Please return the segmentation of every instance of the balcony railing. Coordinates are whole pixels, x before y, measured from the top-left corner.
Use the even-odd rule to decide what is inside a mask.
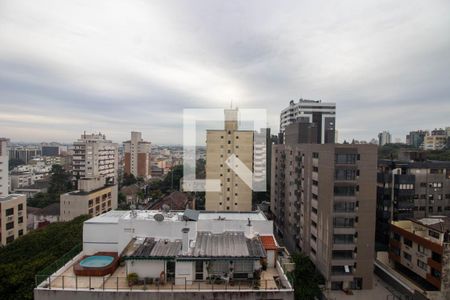
[[[132,283],[125,277],[77,276],[51,276],[44,278],[40,278],[37,274],[35,282],[41,282],[37,287],[38,289],[59,290],[94,291],[149,291],[147,292],[164,291],[242,291],[265,290],[281,290],[292,291],[290,283],[287,279],[257,279],[229,280],[216,278],[209,280],[188,280],[184,277],[176,277],[169,281],[161,281],[157,278],[146,278],[140,279]]]

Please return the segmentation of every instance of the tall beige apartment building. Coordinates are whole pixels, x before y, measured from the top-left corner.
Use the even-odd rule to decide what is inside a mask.
[[[118,145],[110,140],[106,139],[105,135],[101,134],[88,134],[84,133],[81,138],[74,142],[73,167],[73,175],[77,178],[90,178],[105,177],[108,181],[113,182],[117,181],[118,165]]]
[[[0,138],[0,245],[5,245],[10,243],[27,232],[26,226],[27,222],[27,216],[26,212],[27,208],[26,199],[26,195],[16,194],[8,194],[8,169],[9,155],[7,148],[8,139],[4,138]]]
[[[215,179],[220,181],[220,192],[206,192],[206,199],[205,206],[206,210],[217,211],[252,211],[252,189],[227,165],[226,160],[234,154],[250,171],[253,171],[253,148],[254,132],[246,130],[239,130],[238,121],[238,109],[227,109],[225,112],[225,125],[224,130],[207,130],[206,169],[206,180]]]
[[[150,157],[151,147],[151,143],[143,140],[141,132],[131,132],[131,139],[124,142],[124,153],[125,151],[124,164],[125,165],[124,172],[127,174],[132,174],[136,177],[140,177],[147,178],[150,176],[151,164]]]
[[[290,251],[300,251],[308,255],[326,280],[326,287],[333,290],[350,289],[371,289],[373,285],[373,269],[376,202],[377,146],[366,144],[351,145],[333,144],[287,144],[272,146],[271,210],[274,215],[276,232],[282,237]]]

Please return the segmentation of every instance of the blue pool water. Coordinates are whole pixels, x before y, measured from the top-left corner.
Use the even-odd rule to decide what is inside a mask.
[[[93,267],[103,267],[107,266],[113,262],[114,258],[111,256],[90,256],[80,261],[80,265],[83,267],[88,267],[86,268]]]

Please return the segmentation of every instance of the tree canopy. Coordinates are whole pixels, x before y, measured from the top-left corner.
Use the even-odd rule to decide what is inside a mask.
[[[1,299],[7,300],[24,299],[33,299],[33,290],[35,283],[35,275],[49,265],[73,248],[82,242],[82,228],[83,222],[89,218],[88,216],[80,216],[69,222],[53,223],[44,228],[32,231],[16,240],[4,247],[0,247],[0,291]]]
[[[324,280],[322,276],[317,270],[314,265],[311,261],[306,255],[302,254],[294,254],[292,257],[295,267],[294,271],[290,274],[293,279],[295,294],[295,300],[313,300],[320,297],[321,293],[321,289],[319,285],[324,283]]]
[[[64,170],[62,166],[58,165],[52,165],[52,175],[50,176],[48,189],[46,193],[39,192],[32,198],[27,201],[29,206],[34,207],[42,208],[54,203],[59,203],[60,199],[60,195],[69,191],[73,190],[72,177],[70,173]]]

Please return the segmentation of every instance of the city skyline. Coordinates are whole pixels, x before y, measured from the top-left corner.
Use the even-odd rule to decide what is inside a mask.
[[[269,125],[273,133],[279,132],[279,112],[293,100],[303,98],[336,103],[339,140],[370,140],[383,130],[388,130],[394,138],[404,139],[410,130],[445,127],[450,106],[448,99],[450,88],[445,79],[450,77],[450,38],[446,33],[450,19],[445,17],[450,5],[446,0],[429,3],[413,1],[392,3],[387,1],[324,3],[293,2],[274,5],[268,2],[202,2],[189,5],[177,2],[100,2],[77,1],[68,3],[43,1],[32,5],[24,1],[0,1],[0,25],[0,124],[3,136],[10,137],[12,142],[71,141],[82,132],[103,132],[114,141],[125,141],[132,130],[140,131],[154,144],[182,144],[182,111],[186,108],[227,108],[232,104],[240,108],[267,108]]]

